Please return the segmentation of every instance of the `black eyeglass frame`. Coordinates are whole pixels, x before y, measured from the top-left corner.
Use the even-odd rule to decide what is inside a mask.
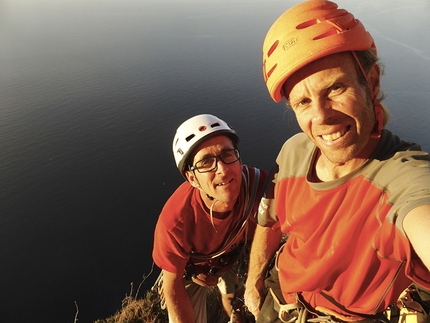
[[[223,152],[217,155],[204,158],[196,162],[194,165],[190,165],[189,168],[192,172],[196,170],[200,173],[205,173],[209,172],[214,171],[216,170],[218,166],[218,162],[221,161],[225,164],[229,165],[234,163],[240,159],[240,152],[237,148],[233,148],[233,149],[224,150]],[[213,167],[207,170],[200,170],[198,164],[202,162],[207,160],[214,159],[215,157],[215,162],[213,163]],[[231,151],[233,151],[233,155],[237,158],[233,161],[226,162],[222,156]]]

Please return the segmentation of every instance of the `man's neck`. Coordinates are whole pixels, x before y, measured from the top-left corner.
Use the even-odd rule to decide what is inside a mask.
[[[376,148],[380,140],[379,138],[370,138],[369,142],[363,150],[353,158],[342,163],[334,162],[328,158],[317,149],[315,160],[312,166],[311,180],[317,182],[324,182],[338,179],[349,174],[358,168],[366,162]]]
[[[328,161],[321,155],[316,162],[316,163],[312,168],[312,181],[319,182],[325,182],[337,179],[347,175],[352,172],[363,164],[367,159],[355,159],[343,164],[335,164]]]

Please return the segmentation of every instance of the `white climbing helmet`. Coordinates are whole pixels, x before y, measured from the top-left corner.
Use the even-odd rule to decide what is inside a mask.
[[[215,116],[208,114],[201,114],[188,119],[179,126],[174,137],[173,144],[173,152],[177,168],[184,177],[188,158],[196,146],[203,141],[215,135],[224,134],[230,137],[236,147],[240,139],[239,138],[235,130],[224,121]]]

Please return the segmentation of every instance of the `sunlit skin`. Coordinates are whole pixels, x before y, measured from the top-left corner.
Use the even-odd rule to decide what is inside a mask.
[[[210,208],[216,199],[216,202],[213,206],[213,211],[218,213],[217,216],[222,217],[224,213],[228,212],[232,210],[240,193],[242,177],[241,173],[242,165],[240,158],[238,161],[228,165],[219,160],[217,164],[216,170],[204,173],[200,173],[197,171],[187,171],[186,176],[191,185],[200,189],[202,199],[207,207]],[[224,135],[220,135],[208,139],[196,147],[197,152],[193,159],[193,164],[198,161],[210,156],[215,156],[226,150],[235,148],[230,138]],[[206,194],[214,198],[214,200],[209,199]]]
[[[283,86],[290,105],[295,113],[299,126],[315,144],[319,149],[319,154],[315,169],[316,179],[324,181],[338,178],[350,172],[358,167],[368,158],[375,148],[379,139],[371,138],[370,135],[375,125],[374,109],[367,90],[359,81],[355,67],[355,61],[351,53],[345,52],[325,57],[307,65],[291,76]],[[379,91],[380,70],[378,65],[374,64],[368,72],[368,78],[374,94],[377,95]]]

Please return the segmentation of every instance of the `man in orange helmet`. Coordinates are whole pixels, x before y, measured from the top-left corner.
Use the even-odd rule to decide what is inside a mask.
[[[428,235],[430,231],[430,156],[417,145],[403,141],[384,128],[388,120],[388,114],[381,104],[380,77],[381,71],[373,38],[353,15],[330,1],[310,0],[294,6],[279,17],[268,31],[263,47],[263,71],[266,84],[273,101],[279,102],[284,98],[292,109],[303,132],[287,140],[280,152],[271,175],[273,184],[268,187],[259,207],[258,224],[253,242],[244,302],[257,318],[257,322],[270,322],[260,312],[264,295],[264,282],[269,263],[278,248],[281,234],[289,235],[287,241],[277,253],[274,269],[270,270],[270,281],[279,279],[280,290],[273,289],[268,295],[279,311],[279,321],[286,322],[305,321],[310,318],[317,322],[325,321],[342,322],[386,320],[386,310],[398,301],[399,295],[413,283],[430,289],[430,252],[428,246]],[[428,313],[429,306],[417,299],[422,311]]]

